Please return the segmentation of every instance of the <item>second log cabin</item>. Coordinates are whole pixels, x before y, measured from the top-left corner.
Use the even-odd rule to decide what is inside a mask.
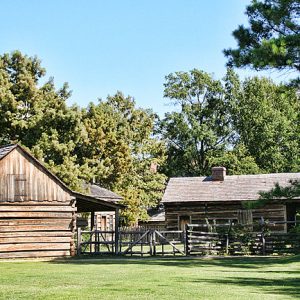
[[[283,173],[269,174],[247,175],[238,175],[226,176],[226,168],[222,167],[214,167],[212,170],[212,175],[207,177],[185,177],[171,178],[168,183],[167,187],[162,200],[165,208],[165,223],[167,228],[171,230],[183,230],[186,224],[224,223],[228,223],[229,220],[242,224],[251,224],[258,223],[262,218],[271,222],[278,222],[295,221],[296,214],[300,212],[300,199],[285,199],[275,200],[264,207],[253,209],[246,209],[242,202],[258,200],[261,192],[265,192],[271,190],[277,182],[282,187],[289,185],[291,180],[300,180],[300,173]],[[287,224],[278,224],[273,227],[273,231],[279,231],[286,232],[288,228]]]

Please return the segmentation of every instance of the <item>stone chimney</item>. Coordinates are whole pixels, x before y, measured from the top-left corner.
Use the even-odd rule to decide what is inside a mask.
[[[213,167],[212,170],[212,180],[215,181],[224,181],[226,174],[226,168],[224,167]]]

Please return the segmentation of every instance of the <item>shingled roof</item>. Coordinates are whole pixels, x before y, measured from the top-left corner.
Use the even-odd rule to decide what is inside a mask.
[[[6,156],[8,154],[14,149],[18,146],[15,144],[11,144],[13,145],[9,145],[1,146],[0,149],[0,160]]]
[[[162,203],[180,202],[187,202],[230,201],[242,201],[257,200],[259,197],[259,192],[264,191],[269,191],[272,187],[273,189],[275,182],[282,186],[288,186],[291,179],[292,180],[300,180],[300,173],[277,173],[275,174],[245,175],[239,175],[225,176],[223,181],[212,180],[212,177],[191,177],[171,178],[168,183],[167,187],[162,200]]]
[[[107,200],[108,201],[116,202],[123,199],[122,198],[122,197],[107,189],[106,189],[94,184],[90,184],[89,187],[90,192],[89,194],[93,197]]]

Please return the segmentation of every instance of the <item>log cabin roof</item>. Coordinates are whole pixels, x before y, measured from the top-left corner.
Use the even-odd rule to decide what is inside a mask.
[[[30,158],[39,166],[43,169],[46,174],[73,196],[76,197],[81,206],[99,207],[103,210],[107,210],[124,207],[116,203],[118,201],[122,199],[122,197],[106,189],[93,185],[90,186],[90,192],[86,194],[79,193],[71,190],[66,184],[55,175],[51,172],[38,160],[29,152],[21,146],[17,144],[12,144],[10,145],[0,146],[0,160],[4,159],[7,155],[17,148],[20,149],[23,154],[24,155]]]
[[[165,220],[165,211],[163,206],[156,208],[152,208],[147,211],[147,212],[149,216],[149,220],[146,221],[157,222],[164,222]]]
[[[7,145],[0,147],[0,160],[2,159],[14,149],[18,146],[15,144],[11,144],[13,145]]]
[[[277,183],[281,186],[287,186],[290,184],[290,180],[300,180],[300,173],[278,173],[274,174],[244,175],[239,175],[225,176],[224,180],[212,180],[212,176],[206,177],[185,177],[171,178],[168,183],[161,203],[186,202],[204,202],[217,201],[215,202],[224,201],[242,201],[257,200],[259,197],[259,192],[268,191],[273,188],[275,183]]]
[[[89,190],[88,195],[96,198],[103,199],[110,201],[115,203],[123,199],[121,196],[105,188],[99,186],[95,184],[88,184],[84,186]]]

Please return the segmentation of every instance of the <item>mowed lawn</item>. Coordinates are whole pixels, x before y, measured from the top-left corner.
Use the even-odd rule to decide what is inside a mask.
[[[76,259],[64,261],[49,262],[27,261],[0,261],[0,299],[7,299],[223,299],[293,299],[300,298],[300,256],[283,258],[221,258],[217,259],[199,258],[192,259],[180,258],[163,259],[159,258],[155,259],[151,258],[137,259],[130,258],[118,259]]]

